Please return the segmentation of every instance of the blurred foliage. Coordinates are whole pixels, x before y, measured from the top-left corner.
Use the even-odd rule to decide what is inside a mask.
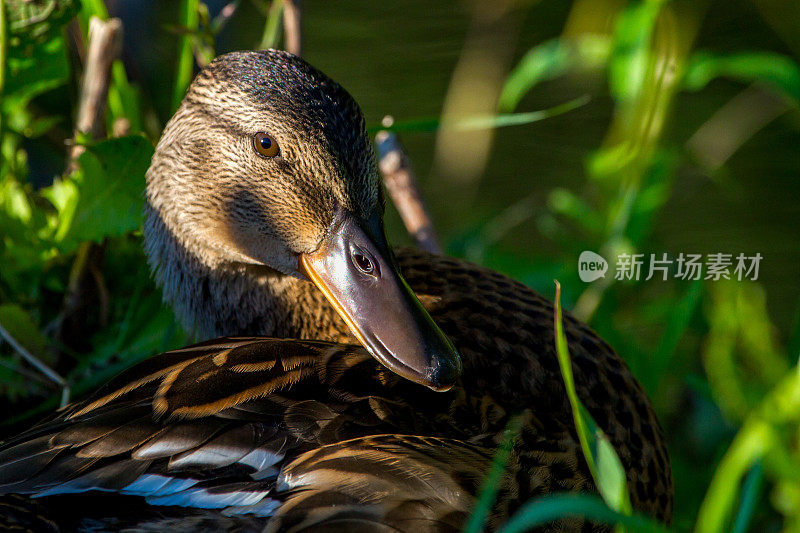
[[[747,121],[765,111],[758,105],[745,105],[748,117],[725,114],[735,100],[757,94],[777,101],[767,118],[784,115],[789,128],[800,129],[800,50],[787,47],[753,48],[697,47],[698,40],[729,4],[707,0],[564,0],[567,23],[518,56],[498,90],[497,115],[461,117],[449,126],[472,132],[517,127],[569,113],[590,100],[608,100],[611,108],[607,132],[585,159],[584,176],[577,186],[552,186],[544,203],[520,190],[517,202],[457,234],[449,244],[450,252],[504,271],[551,295],[554,276],[561,280],[565,305],[590,324],[623,356],[652,399],[669,440],[677,494],[673,530],[720,531],[797,530],[800,526],[800,376],[796,361],[800,347],[800,320],[793,331],[780,330],[769,316],[769,303],[762,285],[753,281],[614,280],[610,275],[588,285],[580,281],[573,265],[581,250],[593,250],[610,259],[622,253],[662,253],[654,234],[667,204],[678,196],[678,177],[689,170],[704,173],[735,191],[737,184],[726,179],[724,157],[718,168],[705,168],[697,152],[717,147],[692,140],[710,122],[723,119],[721,132],[743,128],[744,134],[712,137],[732,154],[759,132]],[[107,132],[123,120],[131,133],[123,137],[94,140],[71,134],[89,18],[110,16],[104,0],[0,0],[0,324],[3,334],[62,375],[76,396],[89,391],[128,365],[188,341],[152,284],[141,248],[141,216],[145,172],[164,121],[165,109],[175,110],[197,67],[223,51],[219,37],[238,9],[260,16],[259,33],[248,46],[279,46],[282,2],[259,0],[221,2],[182,0],[172,18],[158,29],[172,40],[176,51],[169,76],[153,91],[120,59],[113,64],[106,120]],[[564,372],[584,450],[604,499],[586,495],[553,495],[530,502],[506,525],[504,531],[520,531],[562,516],[580,514],[633,531],[651,531],[657,526],[626,507],[617,457],[586,415]],[[0,343],[0,392],[11,416],[4,425],[23,424],[58,405],[59,387],[33,369],[6,342]],[[74,274],[87,260],[87,243],[97,243],[105,252],[92,281],[107,298],[104,315],[80,350],[64,342],[59,333]],[[569,264],[545,256],[524,260],[496,244],[532,217],[540,234]],[[675,107],[694,94],[710,96],[703,101],[712,117],[700,127],[674,124]],[[46,175],[28,153],[36,141],[54,145],[66,171]],[[391,125],[410,139],[442,127],[438,118],[422,113]],[[779,36],[800,23],[774,16],[778,1],[751,0]],[[469,527],[480,530],[497,488],[489,478],[481,493],[481,506]],[[570,87],[556,105],[532,98],[542,86]],[[535,3],[521,2],[504,16],[519,16],[523,33],[531,24],[525,17]],[[87,146],[73,166],[68,165],[65,139]],[[492,475],[499,476],[508,450],[499,448]],[[561,367],[569,369],[566,345],[558,344]],[[58,107],[47,101],[55,93],[69,100]],[[312,31],[344,31],[332,24]],[[715,91],[724,82],[731,92]],[[786,9],[787,19],[800,14]]]
[[[81,7],[77,0],[6,0],[8,32],[12,44],[15,40],[30,42],[43,42],[51,39],[59,34],[62,26],[75,16]]]

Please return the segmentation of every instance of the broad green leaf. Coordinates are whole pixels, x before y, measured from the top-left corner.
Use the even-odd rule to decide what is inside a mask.
[[[800,66],[789,57],[771,52],[748,52],[726,55],[707,52],[698,52],[690,58],[684,78],[684,85],[688,90],[696,91],[704,88],[708,83],[717,78],[724,77],[746,82],[763,82],[782,92],[796,103],[800,103]]]
[[[48,197],[57,207],[61,206],[59,225],[55,238],[63,252],[71,251],[84,241],[98,242],[107,237],[123,235],[140,227],[142,219],[143,195],[146,171],[153,153],[153,147],[148,140],[140,136],[130,136],[104,141],[89,147],[78,159],[79,170],[63,180],[72,181],[78,192],[77,202],[72,196],[67,184],[60,183],[48,192]],[[74,213],[70,212],[74,201]]]
[[[28,197],[22,186],[14,179],[4,179],[0,184],[0,206],[6,216],[15,219],[26,225],[32,219],[32,206]]]
[[[3,108],[6,113],[12,113],[18,109],[20,105],[24,106],[34,97],[61,85],[69,79],[69,68],[64,41],[62,37],[58,37],[43,43],[10,48],[7,63],[7,73],[3,99]]]
[[[63,178],[56,178],[52,185],[41,190],[40,195],[50,201],[56,209],[56,215],[50,218],[46,230],[46,234],[41,235],[44,238],[50,238],[58,241],[63,239],[70,227],[76,211],[80,195],[78,185],[75,180],[68,177]]]

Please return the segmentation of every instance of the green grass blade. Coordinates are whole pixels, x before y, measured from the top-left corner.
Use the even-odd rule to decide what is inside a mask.
[[[753,466],[745,479],[742,490],[742,494],[737,515],[732,532],[733,533],[745,533],[748,529],[757,505],[761,490],[764,474],[763,468],[759,460]]]
[[[86,21],[92,16],[96,16],[103,20],[106,20],[110,17],[106,6],[104,0],[81,0],[81,4],[86,15]]]
[[[497,450],[488,473],[482,484],[475,507],[464,529],[465,533],[479,533],[484,530],[485,524],[498,493],[500,487],[502,474],[505,469],[515,441],[521,429],[522,416],[514,416],[509,422],[505,430],[505,438]]]
[[[787,344],[787,351],[790,358],[797,359],[800,355],[800,301],[795,312],[794,325],[789,336],[789,340]]]
[[[178,59],[177,72],[172,101],[172,111],[176,110],[179,106],[193,77],[194,71],[194,63],[193,42],[195,38],[191,32],[196,29],[199,23],[199,0],[182,0],[181,5],[180,26],[188,30],[180,37],[180,49]]]
[[[726,530],[729,525],[737,500],[742,479],[753,466],[769,456],[769,464],[772,468],[785,461],[776,459],[786,455],[786,448],[790,446],[786,434],[787,426],[793,430],[788,433],[793,434],[800,419],[800,373],[798,367],[794,367],[787,374],[767,395],[760,405],[749,416],[716,468],[710,485],[700,508],[695,529],[696,533],[718,533]],[[794,462],[788,461],[788,472],[793,476],[796,472]]]
[[[616,19],[612,48],[608,62],[608,81],[612,96],[619,102],[630,102],[637,98],[646,87],[649,67],[648,63],[655,59],[651,48],[658,16],[664,0],[645,0],[640,2],[631,2]]]
[[[610,509],[598,496],[583,494],[571,494],[554,494],[531,500],[520,508],[517,512],[504,526],[499,529],[497,533],[522,533],[531,529],[565,517],[583,517],[597,523],[623,526],[626,531],[648,533],[664,533],[669,531],[666,527],[651,519],[637,514],[629,516]]]
[[[669,374],[670,365],[673,361],[680,342],[687,330],[690,322],[701,300],[703,284],[702,280],[697,280],[692,282],[684,294],[668,314],[665,327],[654,356],[641,376],[637,376],[647,391],[654,397],[664,379],[673,378]]]
[[[695,529],[696,533],[720,533],[724,531],[730,515],[734,507],[741,480],[747,470],[766,453],[767,449],[775,445],[775,437],[773,429],[766,423],[759,420],[746,424],[740,431],[730,448],[716,468],[713,479],[700,509]]]
[[[563,327],[563,315],[560,301],[561,289],[560,283],[556,281],[555,310],[555,322],[556,348],[560,370],[564,381],[567,394],[573,413],[573,417],[581,446],[586,460],[593,478],[597,480],[597,469],[591,443],[593,438],[583,414],[584,408],[576,392],[567,341]]]
[[[526,93],[541,82],[553,79],[572,70],[600,69],[606,62],[611,50],[610,42],[607,37],[590,35],[586,35],[576,39],[560,38],[545,42],[533,48],[525,54],[506,79],[498,103],[498,110],[509,112],[515,109]]]
[[[8,47],[8,39],[7,30],[6,9],[5,0],[0,0],[0,100],[4,92]],[[3,128],[4,124],[2,114],[0,111],[0,141],[2,141],[3,135]]]
[[[779,54],[768,52],[748,52],[733,54],[715,54],[707,52],[698,52],[689,61],[684,79],[684,85],[688,90],[696,91],[705,87],[713,80],[720,77],[724,77],[746,82],[762,82],[770,85],[792,99],[796,104],[800,103],[800,66],[789,57]]]
[[[626,515],[630,515],[632,511],[627,485],[625,470],[616,452],[607,437],[597,425],[580,400],[576,391],[567,341],[563,326],[563,315],[560,301],[561,289],[560,283],[556,282],[555,309],[555,323],[556,349],[560,368],[571,407],[578,436],[584,456],[598,490],[608,505],[613,509]]]
[[[283,0],[272,0],[267,16],[264,29],[259,47],[261,49],[277,48],[280,42],[283,11],[284,7]]]
[[[501,114],[486,116],[467,117],[455,122],[451,127],[460,131],[470,131],[524,125],[548,119],[571,111],[587,104],[591,98],[587,95],[580,97],[547,109],[529,112]],[[388,127],[378,124],[373,124],[367,128],[370,135],[382,130],[398,132],[433,132],[439,129],[441,122],[438,117],[425,117],[396,122]]]

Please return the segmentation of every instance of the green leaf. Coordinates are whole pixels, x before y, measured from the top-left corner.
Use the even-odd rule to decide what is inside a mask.
[[[753,466],[745,479],[742,489],[742,493],[738,511],[732,532],[735,533],[747,533],[760,495],[762,482],[764,477],[764,471],[761,462],[757,461]]]
[[[79,170],[55,184],[44,194],[59,210],[58,228],[55,237],[62,252],[72,251],[83,241],[98,242],[107,237],[118,236],[139,228],[142,221],[143,197],[145,174],[154,150],[149,141],[141,136],[131,136],[104,141],[89,147],[78,159]],[[77,192],[77,200],[74,195],[73,187]]]
[[[749,52],[725,55],[708,52],[700,52],[693,55],[688,64],[684,79],[684,85],[688,90],[697,91],[703,89],[708,83],[717,78],[724,77],[747,82],[762,82],[770,85],[796,102],[800,104],[800,68],[797,63],[787,56],[770,52]]]
[[[46,42],[20,47],[12,47],[9,51],[6,85],[4,89],[3,108],[6,113],[12,113],[38,95],[48,91],[65,83],[69,78],[69,67],[63,38],[58,37]]]
[[[265,25],[259,47],[261,49],[277,48],[280,40],[280,32],[284,7],[283,0],[272,0],[266,18]]]
[[[121,60],[115,60],[112,66],[112,84],[109,90],[108,103],[111,114],[114,119],[124,118],[128,120],[130,124],[130,131],[135,134],[142,131],[143,118],[142,103],[138,88],[130,83],[128,79],[125,67]]]
[[[92,16],[96,16],[102,20],[106,20],[110,17],[104,0],[82,0],[82,15],[87,22]]]
[[[797,426],[800,421],[800,369],[794,366],[766,396],[759,406],[750,413],[728,449],[718,464],[698,514],[695,532],[700,533],[717,533],[725,531],[735,509],[741,481],[752,467],[760,462],[774,466],[779,458],[796,445]],[[797,476],[796,461],[791,461],[783,473],[790,479]]]
[[[193,78],[195,61],[194,60],[193,48],[197,38],[191,33],[187,33],[180,38],[180,47],[175,84],[173,92],[172,103],[172,111],[176,110],[179,106]],[[197,32],[199,21],[199,0],[181,0],[180,25],[192,32]]]
[[[563,328],[562,310],[560,302],[561,284],[556,281],[555,316],[556,349],[559,364],[568,397],[573,413],[576,429],[584,455],[593,477],[596,478],[596,468],[594,456],[591,447],[593,436],[587,424],[587,419],[584,415],[585,409],[577,395],[572,370],[567,340]]]
[[[663,0],[646,0],[634,4],[624,10],[617,21],[614,33],[613,49],[609,63],[609,83],[612,95],[617,101],[631,101],[638,95],[643,86],[648,67],[649,56],[654,28]]]
[[[777,340],[774,326],[770,320],[766,305],[766,299],[763,289],[756,283],[739,283],[734,280],[721,280],[707,286],[711,300],[707,310],[709,330],[703,353],[703,361],[708,381],[717,404],[728,416],[736,420],[744,419],[763,397],[788,371],[789,363]]]
[[[56,240],[62,240],[68,231],[75,213],[80,195],[77,182],[69,177],[55,179],[52,185],[41,190],[40,193],[42,197],[50,201],[56,209],[56,216],[50,218],[47,230],[47,234],[41,236],[44,238],[50,238]]]
[[[611,508],[622,512],[627,515],[631,513],[632,509],[627,489],[626,473],[620,459],[606,435],[598,428],[595,432],[595,454],[597,470],[597,476],[600,481],[598,488],[603,498]]]
[[[48,342],[25,310],[16,304],[0,305],[0,325],[18,342],[33,355],[43,361],[51,359],[48,352]]]
[[[598,69],[604,65],[610,53],[610,43],[608,38],[594,35],[586,35],[576,39],[559,38],[538,45],[525,54],[509,75],[502,89],[498,104],[498,110],[509,112],[516,108],[523,96],[540,82],[550,80],[562,75],[571,70],[585,70]]]
[[[80,3],[76,0],[41,0],[37,1],[25,0],[5,0],[7,10],[10,34],[25,43],[35,41],[42,42],[58,34],[62,27],[68,23],[80,10]]]
[[[33,211],[33,207],[25,191],[18,181],[14,179],[5,179],[0,182],[0,206],[5,216],[16,220],[24,224],[29,223],[32,217]]]
[[[515,416],[509,421],[505,430],[505,437],[495,454],[489,471],[481,486],[475,507],[464,529],[465,533],[479,533],[484,530],[485,524],[501,486],[501,479],[516,439],[520,432],[523,419],[519,416]]]
[[[624,527],[628,532],[663,533],[669,531],[666,527],[652,519],[636,514],[628,516],[611,509],[600,499],[596,496],[583,494],[553,494],[532,500],[521,507],[497,533],[521,533],[563,518],[574,517],[582,517],[597,523],[612,525],[618,524]]]
[[[597,488],[606,503],[613,509],[626,515],[631,515],[632,508],[627,487],[625,470],[616,452],[606,436],[593,419],[580,400],[576,391],[567,341],[563,326],[562,310],[560,301],[561,285],[556,281],[555,313],[556,350],[560,368],[571,407],[577,432],[583,453]]]
[[[462,131],[471,131],[529,124],[566,113],[587,104],[589,100],[589,96],[582,96],[551,108],[530,112],[501,114],[485,116],[475,116],[462,118],[449,126],[455,130]],[[377,125],[372,125],[367,128],[368,132],[373,134],[381,130],[400,132],[434,132],[442,126],[439,118],[418,118],[395,122],[389,126]]]
[[[553,213],[567,217],[590,235],[597,235],[604,228],[604,223],[599,213],[585,201],[567,189],[561,188],[553,188],[548,197],[548,206]]]
[[[652,392],[656,391],[661,381],[675,376],[669,374],[670,364],[674,362],[675,355],[680,341],[684,336],[687,330],[691,319],[701,299],[702,291],[702,280],[697,280],[692,282],[682,297],[676,302],[672,302],[672,309],[667,317],[665,327],[654,356],[652,360],[645,370],[642,381],[645,389]]]

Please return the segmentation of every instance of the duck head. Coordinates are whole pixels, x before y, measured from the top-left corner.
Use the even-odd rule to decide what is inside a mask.
[[[223,297],[235,280],[258,277],[276,285],[296,280],[314,284],[348,325],[354,335],[374,357],[397,374],[439,391],[452,387],[461,372],[461,361],[454,347],[430,317],[402,277],[384,233],[382,193],[375,161],[360,108],[344,89],[299,58],[283,51],[237,52],[218,57],[198,74],[173,118],[167,124],[148,171],[145,240],[150,262],[171,303],[200,298],[198,292],[218,293],[218,306],[233,305]],[[201,312],[184,308],[184,315]]]

